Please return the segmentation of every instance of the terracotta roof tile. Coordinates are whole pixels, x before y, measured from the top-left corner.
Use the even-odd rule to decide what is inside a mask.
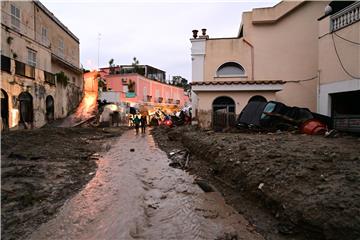
[[[285,82],[281,80],[249,80],[245,81],[201,81],[203,82],[198,81],[192,82],[189,84],[194,85],[238,85],[242,84],[243,85],[247,84],[251,85],[256,84],[284,84]]]

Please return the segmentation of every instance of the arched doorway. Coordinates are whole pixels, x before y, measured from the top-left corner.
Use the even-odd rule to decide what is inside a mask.
[[[236,120],[235,107],[235,103],[233,99],[229,97],[223,96],[216,98],[213,102],[212,106],[213,112],[212,120],[213,128],[216,130],[220,130],[227,127],[235,126]]]
[[[260,95],[256,95],[254,96],[253,96],[249,99],[248,103],[251,102],[267,102],[267,99],[264,97]]]
[[[54,119],[54,100],[52,96],[50,95],[46,97],[46,119],[48,122],[52,122]]]
[[[33,120],[33,100],[32,96],[28,93],[26,92],[22,92],[18,97],[20,109],[20,123],[24,124],[24,127],[27,128],[29,127],[28,124],[32,124]]]
[[[1,112],[2,126],[2,130],[7,130],[9,127],[9,104],[8,95],[5,90],[1,89]]]

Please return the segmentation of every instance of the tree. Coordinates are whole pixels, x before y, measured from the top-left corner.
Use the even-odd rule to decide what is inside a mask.
[[[136,73],[141,74],[140,71],[139,64],[139,60],[135,57],[133,57],[133,64],[132,62],[133,72]]]
[[[110,74],[114,74],[115,72],[115,68],[114,59],[112,58],[109,60],[109,64]]]

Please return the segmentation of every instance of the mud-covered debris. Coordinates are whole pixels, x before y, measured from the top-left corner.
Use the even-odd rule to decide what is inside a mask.
[[[28,131],[21,130],[2,133],[1,148],[1,208],[2,212],[1,219],[1,239],[5,240],[16,239],[24,239],[40,225],[52,217],[68,198],[78,191],[94,176],[97,165],[95,161],[99,156],[93,152],[103,151],[104,134],[100,128],[45,128]],[[119,137],[125,128],[116,128]],[[91,141],[87,145],[84,141]]]
[[[210,184],[206,181],[201,179],[195,179],[194,182],[196,184],[205,192],[215,192],[215,188]]]
[[[188,150],[184,149],[180,150],[174,150],[168,154],[170,161],[169,166],[176,168],[184,169],[188,167],[189,163],[189,154]]]
[[[135,150],[136,149],[132,148],[131,147],[130,152],[134,152]]]

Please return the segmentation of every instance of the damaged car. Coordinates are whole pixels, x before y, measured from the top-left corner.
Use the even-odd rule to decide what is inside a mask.
[[[308,108],[290,107],[280,102],[273,101],[265,102],[252,101],[247,104],[240,114],[237,121],[237,127],[240,128],[263,130],[295,130],[297,129],[304,133],[312,135],[315,134],[324,134],[328,129],[332,127],[332,122],[330,117],[312,112]]]

